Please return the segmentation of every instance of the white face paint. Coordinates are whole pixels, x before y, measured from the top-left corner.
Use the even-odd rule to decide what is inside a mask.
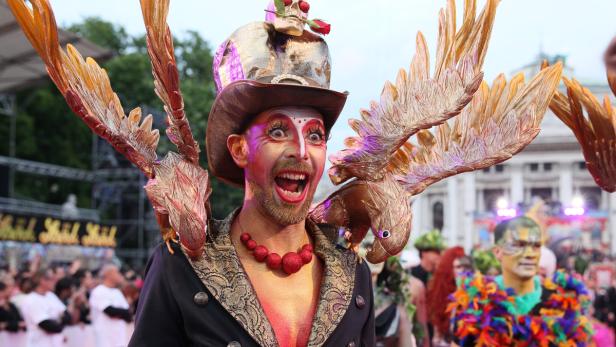
[[[292,116],[291,119],[294,126],[295,138],[297,139],[299,148],[299,157],[304,159],[307,155],[306,150],[306,142],[307,140],[303,134],[304,132],[304,128],[310,120],[315,118],[298,117]]]

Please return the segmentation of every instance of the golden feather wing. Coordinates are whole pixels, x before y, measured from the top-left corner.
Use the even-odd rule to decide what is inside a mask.
[[[562,78],[567,89],[567,95],[557,92],[550,105],[553,112],[572,130],[581,146],[589,171],[598,185],[603,189],[609,192],[616,192],[616,113],[607,95],[601,104],[594,95],[577,81]]]
[[[414,195],[421,193],[426,187],[445,178],[461,173],[485,168],[507,160],[527,146],[540,132],[540,124],[559,82],[563,66],[559,64],[542,71],[526,85],[523,74],[516,75],[508,84],[503,75],[496,78],[491,88],[484,82],[472,101],[453,122],[453,126],[447,123],[437,126],[433,132],[424,129],[418,133],[416,143],[408,142],[396,152],[387,168],[406,189],[410,193]]]
[[[57,26],[53,13],[47,0],[31,0],[32,9],[22,0],[8,0],[8,4],[27,37],[45,64],[50,77],[62,93],[71,109],[83,120],[92,131],[109,142],[117,151],[121,153],[149,177],[153,175],[152,166],[156,159],[156,149],[159,139],[158,130],[152,130],[152,117],[148,116],[141,121],[141,111],[138,107],[126,115],[118,98],[112,89],[106,72],[91,58],[84,59],[70,43],[65,51],[59,46]]]
[[[435,68],[431,77],[427,45],[421,31],[417,36],[416,53],[408,71],[400,70],[395,83],[387,82],[384,87],[379,102],[372,102],[369,109],[361,112],[362,120],[350,120],[350,126],[359,136],[346,139],[345,144],[347,148],[329,157],[333,165],[329,172],[330,177],[335,184],[339,184],[353,177],[364,179],[377,180],[383,177],[385,168],[393,154],[414,134],[421,130],[440,124],[457,115],[471,100],[473,95],[480,86],[483,74],[481,70],[491,32],[498,0],[488,0],[485,7],[479,16],[475,19],[475,0],[467,0],[465,4],[464,19],[460,30],[456,32],[455,4],[453,0],[449,0],[446,10],[441,10],[439,17],[439,34]]]
[[[155,92],[163,103],[167,116],[168,127],[166,133],[171,142],[177,146],[179,152],[187,160],[195,165],[199,165],[199,147],[193,136],[189,123],[185,115],[183,99],[180,90],[180,83],[174,51],[173,39],[166,20],[169,9],[169,0],[141,0],[142,13],[146,29],[147,46],[152,65],[152,71],[154,78]]]

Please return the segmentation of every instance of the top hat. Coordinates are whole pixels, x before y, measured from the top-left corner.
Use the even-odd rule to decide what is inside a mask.
[[[301,106],[315,108],[323,117],[325,128],[329,132],[342,110],[346,101],[347,93],[329,90],[331,65],[328,46],[321,37],[308,31],[298,30],[298,22],[303,27],[304,23],[300,16],[281,17],[275,22],[255,22],[244,26],[235,31],[218,49],[214,58],[213,66],[217,95],[209,115],[206,133],[206,148],[209,167],[213,175],[230,184],[243,186],[244,176],[243,170],[236,165],[228,151],[226,143],[229,135],[241,133],[253,117],[270,108],[289,106]],[[293,1],[288,10],[292,11],[298,1]]]

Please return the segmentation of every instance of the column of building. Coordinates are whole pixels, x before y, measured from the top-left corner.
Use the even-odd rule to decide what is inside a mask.
[[[445,208],[444,236],[448,245],[453,245],[457,244],[457,237],[458,229],[460,229],[460,224],[458,221],[459,207],[458,200],[459,198],[457,182],[457,177],[452,177],[447,180],[447,201]]]
[[[426,196],[420,195],[413,198],[413,200],[411,208],[413,216],[412,223],[411,236],[409,240],[409,244],[406,246],[412,245],[417,236],[424,231],[425,227],[426,220],[428,217],[425,207],[426,205]]]
[[[573,179],[572,162],[559,162],[559,200],[564,206],[568,206],[572,202],[573,194]]]
[[[510,193],[511,191],[510,200],[510,207],[514,208],[520,203],[524,203],[524,193],[523,170],[523,164],[519,163],[509,165],[511,170],[510,183]]]
[[[476,237],[474,227],[474,222],[476,207],[476,182],[475,178],[476,174],[474,171],[463,175],[464,189],[463,199],[464,219],[463,227],[464,245],[466,252],[470,252],[475,242]]]

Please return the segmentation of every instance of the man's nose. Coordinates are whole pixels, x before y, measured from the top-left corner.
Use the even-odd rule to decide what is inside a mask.
[[[302,137],[297,136],[293,143],[293,148],[291,152],[290,151],[290,156],[294,157],[299,160],[308,160],[308,157],[306,147],[306,140]]]
[[[529,258],[533,258],[533,259],[538,257],[540,253],[540,251],[534,249],[533,246],[527,246],[524,248],[523,255],[524,257]]]

